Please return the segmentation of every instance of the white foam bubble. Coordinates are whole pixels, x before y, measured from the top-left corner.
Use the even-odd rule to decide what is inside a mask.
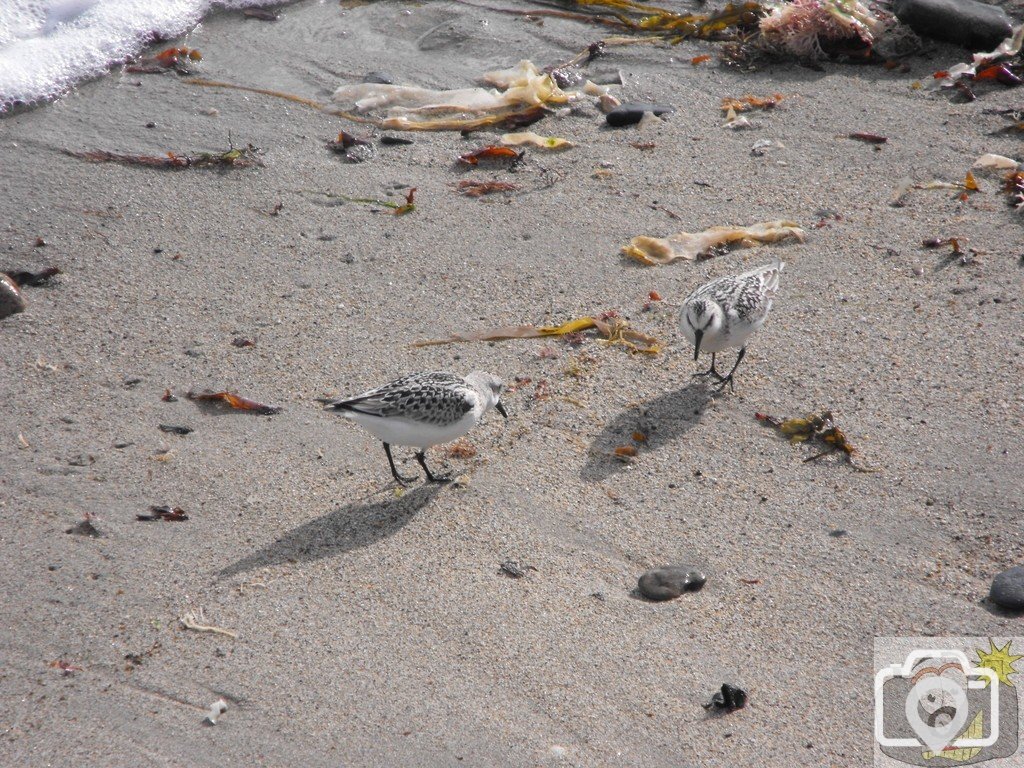
[[[145,45],[157,38],[173,38],[187,32],[213,7],[240,8],[271,4],[272,0],[0,0],[0,115],[20,104],[29,104],[54,98],[81,81],[104,74],[114,65],[121,63],[140,52]]]

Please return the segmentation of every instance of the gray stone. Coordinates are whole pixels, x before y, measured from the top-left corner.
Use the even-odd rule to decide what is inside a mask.
[[[694,567],[684,566],[666,566],[649,570],[639,578],[638,585],[639,592],[647,599],[659,601],[673,599],[678,597],[687,591],[696,591],[702,588],[706,580],[705,575]]]
[[[27,303],[21,293],[17,284],[6,275],[0,274],[0,319],[24,311],[27,307]]]
[[[975,52],[990,51],[1012,34],[1011,20],[1002,8],[973,0],[893,0],[892,9],[895,16],[919,35],[964,46]]]
[[[992,580],[989,597],[991,601],[1003,608],[1016,611],[1024,610],[1024,566],[1016,566],[1000,573]]]

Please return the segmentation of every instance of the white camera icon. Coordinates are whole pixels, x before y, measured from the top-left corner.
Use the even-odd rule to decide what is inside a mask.
[[[874,728],[876,741],[883,747],[926,747],[937,755],[945,748],[955,749],[992,746],[999,738],[999,678],[991,668],[973,666],[964,652],[956,650],[921,649],[910,652],[902,664],[896,663],[878,670],[874,682],[875,708]],[[912,687],[907,697],[904,710],[908,723],[918,738],[893,738],[885,736],[883,686],[892,678],[906,678],[912,682]],[[990,727],[988,736],[980,738],[958,738],[967,722],[969,706],[966,690],[980,690],[988,686],[990,692]],[[937,662],[924,666],[927,661]]]

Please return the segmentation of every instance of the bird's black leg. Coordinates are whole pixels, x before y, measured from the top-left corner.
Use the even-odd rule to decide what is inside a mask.
[[[716,353],[712,353],[712,360],[710,370],[696,373],[692,376],[695,378],[709,376],[714,376],[718,381],[722,381],[723,377],[716,371],[715,363]]]
[[[415,481],[416,477],[405,477],[399,474],[392,456],[390,445],[385,442],[383,444],[391,470],[393,476],[399,484],[404,486],[407,483]]]
[[[720,381],[720,385],[723,390],[727,383],[730,387],[730,391],[734,391],[733,376],[738,367],[745,356],[746,348],[742,347],[738,355],[736,362],[728,374],[724,377],[719,377]]]
[[[425,460],[425,450],[421,450],[414,455],[416,459],[423,469],[429,482],[436,483],[446,483],[451,481],[450,476],[437,476],[433,475],[427,466]]]

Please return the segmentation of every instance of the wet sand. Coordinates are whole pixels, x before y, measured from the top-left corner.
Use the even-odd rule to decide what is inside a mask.
[[[370,162],[348,165],[323,147],[341,128],[363,135],[365,128],[275,98],[187,85],[175,76],[116,75],[84,86],[57,103],[0,121],[2,268],[62,267],[52,287],[26,288],[29,311],[0,321],[0,492],[3,610],[0,762],[12,765],[721,765],[863,765],[870,762],[872,638],[895,635],[1013,635],[1022,625],[984,602],[992,575],[1019,562],[1021,547],[1022,216],[1009,209],[993,176],[964,204],[949,190],[914,190],[900,209],[888,205],[900,178],[959,180],[982,152],[1022,157],[1019,139],[991,135],[1005,120],[984,110],[1020,106],[1021,90],[991,90],[968,105],[910,84],[963,58],[953,47],[910,61],[912,72],[829,64],[822,73],[781,63],[748,75],[689,60],[715,44],[617,47],[594,66],[623,70],[622,99],[675,104],[678,112],[658,125],[612,131],[591,104],[533,127],[578,145],[560,154],[531,151],[518,171],[459,169],[453,159],[487,138],[421,132],[410,147],[379,147]],[[456,5],[377,3],[343,12],[333,4],[298,3],[273,24],[216,15],[184,42],[204,52],[204,76],[326,100],[335,87],[377,69],[426,87],[462,87],[481,72],[529,58],[541,66],[567,59],[602,33],[572,21],[531,22]],[[473,459],[429,458],[469,477],[460,487],[416,487],[397,499],[381,446],[357,427],[321,410],[315,397],[359,391],[408,371],[432,368],[531,379],[506,396],[508,423],[493,414],[471,437]],[[778,255],[788,263],[774,310],[737,374],[736,393],[717,396],[692,380],[692,352],[676,329],[677,304],[701,281],[767,263]],[[734,251],[707,261],[648,269],[619,255],[629,238],[791,217],[808,231],[807,242]],[[496,326],[556,322],[614,309],[668,346],[653,358],[615,347],[532,340],[411,348],[412,341]],[[60,149],[154,153],[225,149],[228,138],[263,149],[262,169],[172,172],[81,162]],[[834,457],[815,462],[754,420],[756,411],[791,417],[828,408],[873,473],[859,473]],[[658,605],[632,594],[642,571],[666,563],[698,564],[709,577],[704,590]],[[209,387],[284,406],[277,416],[217,412],[160,397]],[[786,99],[748,132],[722,129],[720,97],[780,92]],[[417,210],[401,218],[357,204],[331,205],[308,191],[396,199],[415,186]],[[726,680],[749,692],[749,707],[723,717],[700,708]],[[520,185],[519,193],[476,200],[456,194],[458,180],[494,178]],[[981,253],[967,266],[921,246],[923,238],[957,236]],[[137,523],[152,503],[184,507],[187,523]],[[207,624],[232,630],[238,637],[184,630],[177,618],[200,608]],[[607,456],[638,430],[648,436],[630,465]],[[229,704],[215,728],[201,724],[207,707],[222,696]],[[89,512],[102,539],[66,534]],[[518,580],[498,574],[508,559],[537,568]],[[887,135],[880,149],[844,137],[854,130]],[[66,676],[48,665],[59,658],[82,668]],[[158,424],[191,426],[188,436],[161,433]],[[776,143],[761,157],[750,150],[762,138]],[[644,312],[650,290],[666,300]]]

